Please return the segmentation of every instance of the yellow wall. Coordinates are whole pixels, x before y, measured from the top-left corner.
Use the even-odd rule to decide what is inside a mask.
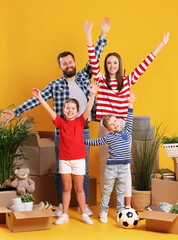
[[[130,73],[145,57],[149,52],[153,50],[162,39],[162,33],[170,30],[170,40],[157,57],[145,74],[141,77],[139,81],[132,89],[138,98],[134,106],[134,115],[147,115],[151,116],[151,124],[153,125],[155,121],[161,121],[168,125],[167,135],[170,136],[174,133],[178,133],[177,91],[178,87],[177,69],[178,63],[178,32],[177,28],[178,20],[178,0],[127,0],[123,1],[119,0],[112,0],[108,1],[98,0],[85,1],[81,0],[70,1],[52,0],[0,0],[0,75],[1,79],[0,108],[2,109],[13,103],[18,106],[27,99],[31,97],[31,88],[36,87],[42,89],[51,81],[62,76],[56,61],[58,53],[68,50],[74,53],[77,63],[77,70],[81,70],[84,66],[88,58],[84,31],[81,27],[85,19],[90,19],[94,21],[93,34],[94,42],[100,33],[99,21],[103,20],[104,16],[109,16],[112,22],[110,32],[108,36],[109,43],[105,49],[101,61],[102,71],[104,56],[111,51],[119,52],[122,57],[124,69],[126,67],[126,73]],[[40,106],[30,112],[35,116],[37,129],[42,130],[54,130],[53,126],[47,114]],[[98,148],[91,148],[90,163],[90,173],[99,177]],[[168,158],[162,146],[160,152],[160,167],[168,167],[173,168],[172,159]],[[97,137],[98,127],[98,123],[91,122],[90,127],[91,137]]]

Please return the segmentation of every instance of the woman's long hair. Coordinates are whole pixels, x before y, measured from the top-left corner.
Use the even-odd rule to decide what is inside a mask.
[[[113,53],[109,53],[106,57],[104,63],[105,75],[106,79],[106,83],[109,89],[111,89],[110,85],[109,84],[110,80],[110,76],[108,71],[107,68],[106,64],[107,60],[110,56],[114,56],[118,59],[119,63],[119,68],[116,74],[117,84],[117,90],[120,91],[121,91],[121,90],[123,86],[123,74],[122,61],[120,55],[114,52]]]

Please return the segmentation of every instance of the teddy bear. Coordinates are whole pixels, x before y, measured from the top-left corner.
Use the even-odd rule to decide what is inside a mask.
[[[29,173],[29,169],[27,168],[23,168],[19,169],[15,169],[14,173],[16,177],[16,179],[15,180],[11,182],[11,186],[17,189],[17,192],[19,195],[27,193],[32,193],[35,189],[35,182],[29,178],[28,179]]]

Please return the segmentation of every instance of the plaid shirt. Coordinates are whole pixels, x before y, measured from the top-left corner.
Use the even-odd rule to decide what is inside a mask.
[[[41,94],[45,101],[49,100],[49,99],[53,98],[53,106],[54,110],[59,116],[63,117],[63,106],[65,101],[70,98],[70,95],[68,83],[64,75],[62,77],[56,80],[49,83],[46,87],[46,88],[41,91]],[[88,85],[92,84],[91,83],[91,79],[92,75],[89,65],[89,60],[85,68],[82,70],[76,73],[75,81],[82,90],[87,98],[88,101],[90,97],[90,92],[88,89]],[[35,97],[33,97],[28,100],[15,109],[13,111],[17,118],[18,117],[23,113],[39,105],[40,104],[39,100]],[[98,61],[99,61],[105,45],[108,44],[106,40],[100,36],[95,46],[95,53]],[[94,103],[94,108],[93,106],[92,113],[93,119],[95,119],[95,111],[96,103]],[[57,136],[58,134],[59,136],[59,131],[56,127],[55,131]]]

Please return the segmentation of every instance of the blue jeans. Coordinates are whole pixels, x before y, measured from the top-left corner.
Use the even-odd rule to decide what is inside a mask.
[[[59,137],[57,136],[55,136],[55,151],[56,165],[55,174],[54,178],[57,195],[58,203],[62,203],[63,184],[62,182],[61,175],[59,172]],[[87,158],[85,158],[85,167],[86,172],[84,176],[84,182],[83,186],[85,194],[86,201],[88,197],[89,183],[89,177],[88,160],[89,156],[90,146],[85,145],[86,150],[87,154]],[[89,133],[89,129],[84,129],[84,140],[88,139],[90,138]]]
[[[110,196],[113,190],[114,184],[116,180],[116,187],[117,207],[117,212],[119,212],[123,210],[124,208],[124,196],[125,184],[127,179],[127,175],[129,171],[129,164],[116,164],[112,165],[106,165],[104,177],[104,186],[101,203],[100,206],[102,211],[107,212],[109,207]]]

